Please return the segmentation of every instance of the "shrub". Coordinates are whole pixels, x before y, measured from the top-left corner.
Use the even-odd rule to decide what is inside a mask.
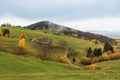
[[[118,53],[110,54],[104,53],[103,55],[98,57],[94,57],[92,60],[92,63],[100,62],[110,60],[120,59],[120,55]]]
[[[104,59],[102,60],[105,61],[110,59],[110,56],[108,54],[104,53],[100,58]]]
[[[81,57],[81,63],[85,65],[90,65],[92,62],[90,58],[85,57]]]
[[[67,63],[66,58],[65,56],[60,56],[59,61],[62,63]]]
[[[99,57],[96,57],[92,58],[92,63],[100,62],[99,61]]]
[[[72,58],[72,57],[76,57],[80,52],[73,48],[69,48],[69,50],[67,56],[67,57]]]
[[[111,60],[118,59],[120,58],[120,55],[117,53],[113,53],[115,54],[110,54],[110,58]]]
[[[92,64],[90,65],[89,66],[90,69],[95,69],[96,67],[96,65],[94,64]]]

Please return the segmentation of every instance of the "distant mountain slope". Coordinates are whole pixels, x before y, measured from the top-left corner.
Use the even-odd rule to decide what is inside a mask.
[[[105,35],[112,38],[117,38],[115,39],[120,38],[120,33],[119,35],[120,30],[89,30],[86,32],[91,32],[97,34]]]
[[[116,41],[114,39],[110,38],[109,38],[106,36],[101,35],[87,32],[85,32],[77,30],[67,27],[52,23],[53,22],[45,21],[41,21],[43,22],[38,22],[34,24],[32,24],[28,26],[26,26],[26,28],[34,30],[38,29],[42,30],[43,29],[49,30],[53,29],[57,31],[58,32],[65,33],[63,34],[67,35],[79,38],[83,38],[87,40],[91,40],[95,39],[98,40],[103,43],[107,42],[107,41],[113,44],[116,44]]]

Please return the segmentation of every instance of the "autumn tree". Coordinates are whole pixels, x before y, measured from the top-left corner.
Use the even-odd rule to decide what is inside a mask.
[[[21,35],[20,33],[19,42],[18,46],[20,47],[24,47],[25,45],[25,40],[26,36],[23,32]]]
[[[8,29],[4,29],[6,28],[2,29],[1,27],[0,32],[0,36],[9,37],[10,37],[10,30]]]
[[[42,38],[38,38],[37,40],[38,48],[39,48],[42,50],[42,54],[39,56],[43,59],[47,59],[47,54],[50,49],[52,49],[53,43],[52,39],[44,37]]]

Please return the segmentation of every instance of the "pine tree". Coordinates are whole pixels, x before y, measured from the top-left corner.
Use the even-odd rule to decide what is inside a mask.
[[[74,64],[76,62],[76,60],[74,56],[72,60]]]
[[[106,52],[111,51],[113,54],[114,51],[112,45],[111,47],[111,43],[110,45],[107,41],[104,46],[104,52]]]
[[[92,53],[93,52],[90,46],[87,51],[87,56],[85,57],[92,57],[93,56]]]
[[[96,56],[101,56],[102,55],[102,51],[101,48],[95,48],[93,53],[95,57]]]

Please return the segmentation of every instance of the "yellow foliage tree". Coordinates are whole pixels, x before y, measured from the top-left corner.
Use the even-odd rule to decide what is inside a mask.
[[[0,31],[0,36],[3,36],[3,33],[1,28]]]
[[[20,36],[19,42],[18,46],[20,47],[24,47],[25,45],[25,37],[26,37],[24,33],[23,32]]]

